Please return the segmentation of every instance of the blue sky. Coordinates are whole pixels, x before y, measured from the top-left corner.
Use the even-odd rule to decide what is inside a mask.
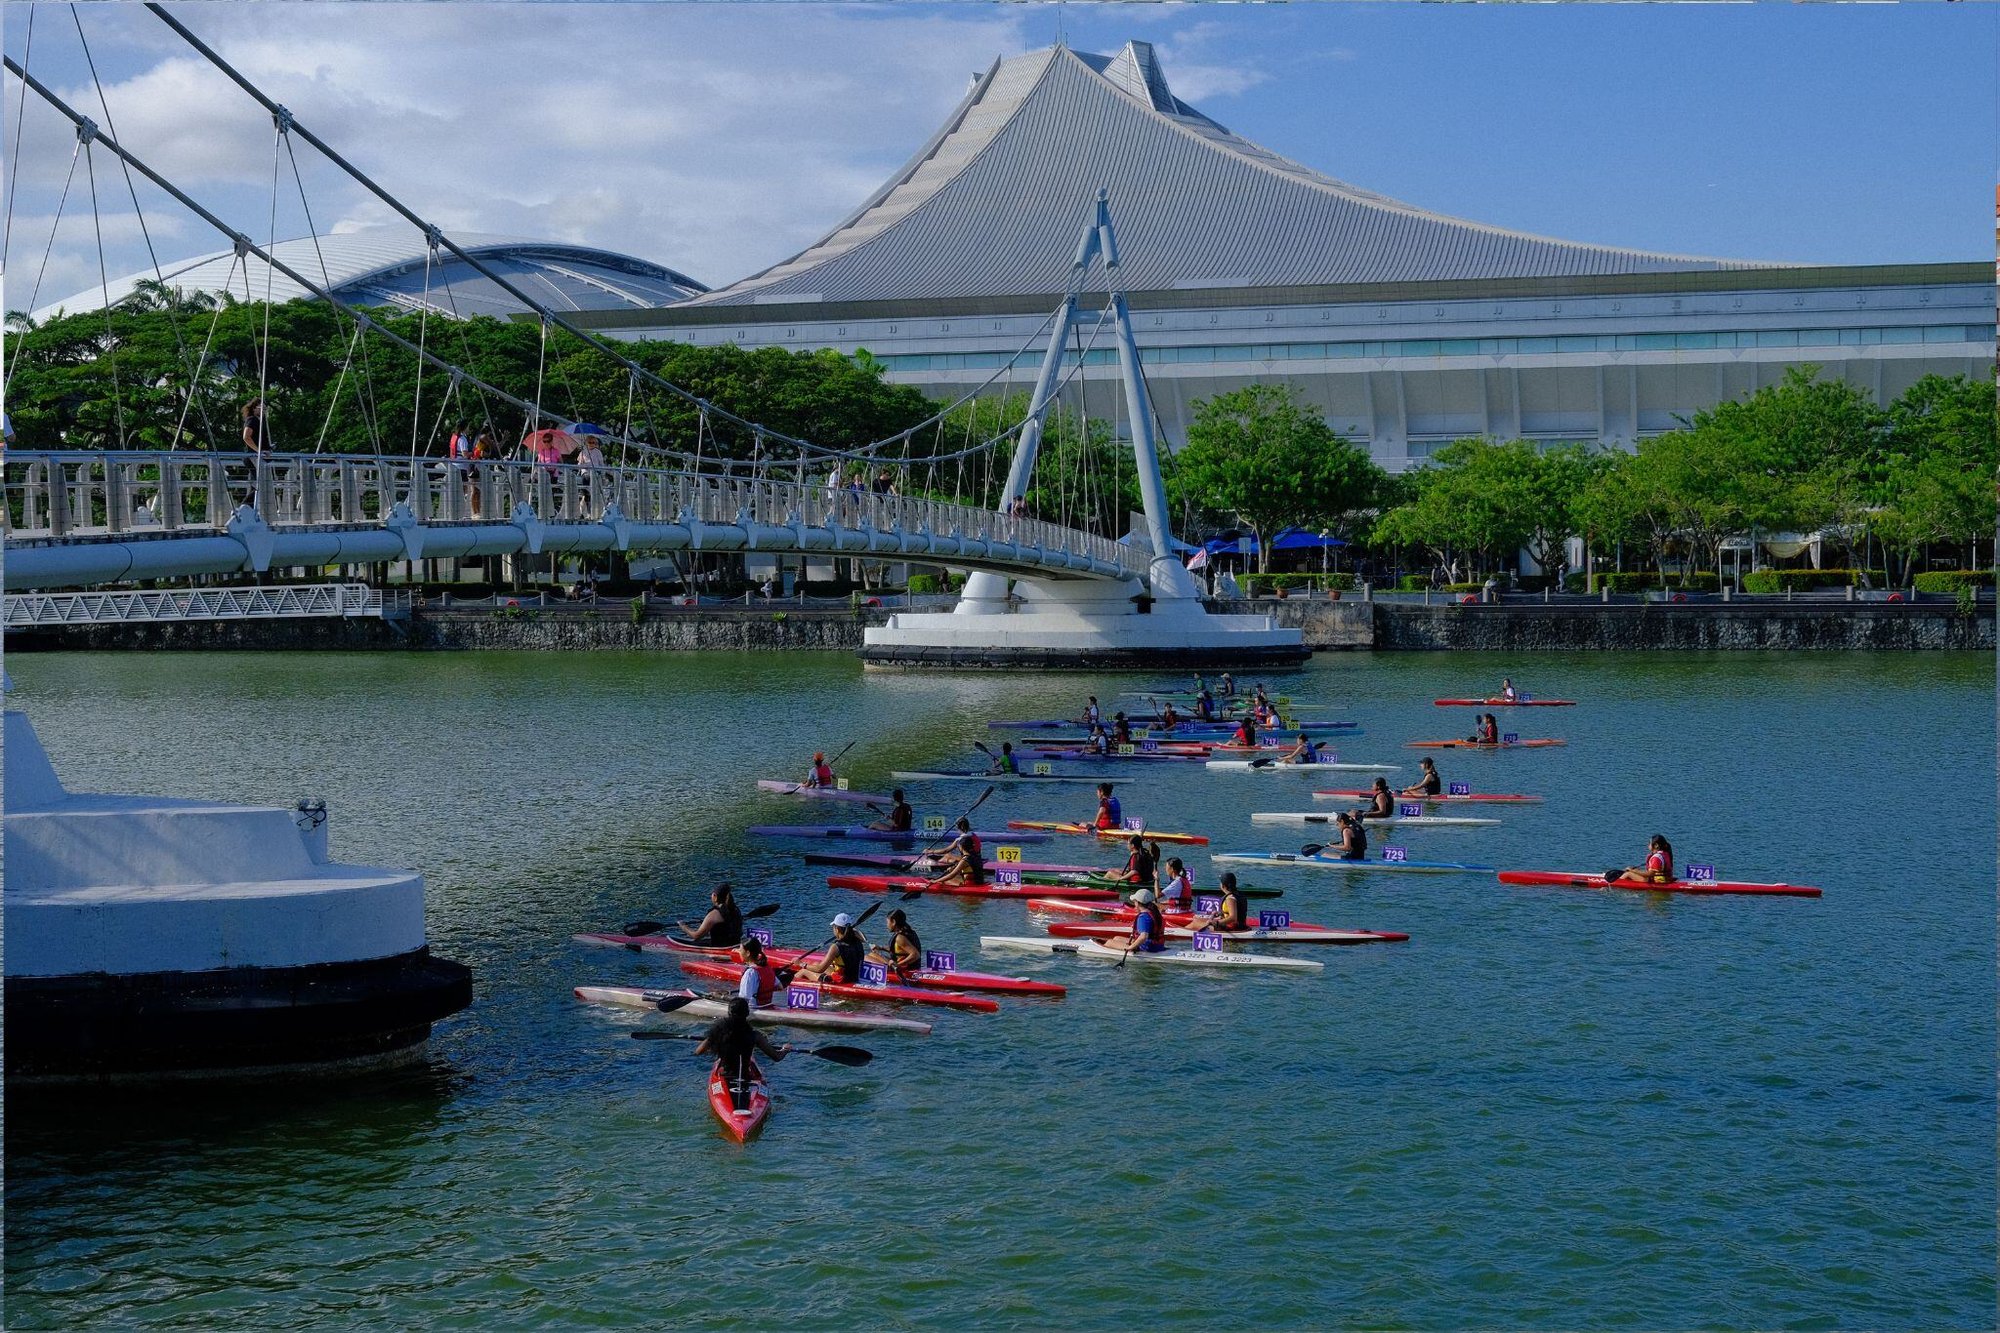
[[[312,127],[446,228],[544,236],[627,249],[721,285],[804,247],[844,215],[926,138],[989,60],[1066,37],[1078,49],[1112,51],[1134,36],[1156,43],[1174,90],[1225,125],[1315,169],[1434,210],[1565,238],[1684,253],[1833,264],[1982,259],[1992,252],[1988,202],[2000,163],[2000,5],[1240,5],[250,4],[220,0],[176,12]],[[255,237],[270,228],[270,121],[138,6],[84,5],[81,14],[124,141]],[[28,304],[74,139],[29,100],[8,258],[7,307]],[[30,69],[67,93],[95,102],[68,9],[39,6]],[[95,281],[98,258],[77,184],[41,281],[41,303]],[[322,231],[382,222],[382,209],[324,167],[306,163],[307,195]],[[212,231],[148,200],[148,225],[166,258],[220,249]],[[113,275],[145,266],[129,203],[104,214]],[[29,6],[6,6],[6,50],[22,59]],[[279,235],[304,234],[303,213],[294,195],[280,199]],[[100,198],[122,196],[122,184],[99,170]],[[8,80],[9,155],[16,84]]]

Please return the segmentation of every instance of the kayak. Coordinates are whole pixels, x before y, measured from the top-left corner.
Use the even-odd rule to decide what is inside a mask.
[[[1316,771],[1372,772],[1384,773],[1398,771],[1398,766],[1378,764],[1349,763],[1318,760],[1311,764],[1286,764],[1278,762],[1274,758],[1271,762],[1230,759],[1209,759],[1206,766],[1210,772],[1281,772],[1310,773]]]
[[[1465,793],[1463,794],[1411,796],[1396,794],[1397,801],[1415,801],[1427,804],[1450,803],[1541,803],[1544,798],[1537,795]],[[1333,800],[1346,799],[1367,799],[1373,796],[1373,791],[1344,789],[1321,789],[1312,794],[1317,799]]]
[[[867,1031],[903,1031],[927,1036],[934,1025],[918,1020],[859,1012],[838,1012],[831,1010],[792,1009],[775,1006],[752,1010],[749,1021],[760,1026],[782,1026],[856,1032]],[[697,995],[691,990],[664,990],[625,986],[580,986],[572,989],[576,998],[589,1003],[657,1011],[662,1000]],[[698,1021],[712,1021],[727,1015],[727,1000],[700,996],[666,1015]]]
[[[1080,721],[1057,719],[1028,721],[988,721],[988,729],[1027,730],[1073,730],[1089,732],[1089,725]],[[1194,735],[1220,734],[1227,735],[1236,731],[1237,719],[1206,721],[1182,718],[1171,729],[1171,735],[1189,734]],[[1324,721],[1305,726],[1287,726],[1268,730],[1295,733],[1299,731],[1357,731],[1361,723],[1352,721]],[[1156,717],[1128,717],[1127,721],[1134,727],[1158,728],[1162,725]],[[1150,739],[1163,740],[1169,736],[1155,735]]]
[[[906,845],[922,842],[941,842],[955,835],[948,832],[921,833],[871,829],[863,826],[749,826],[746,832],[754,836],[809,838],[840,838],[858,841],[872,841]],[[1016,834],[993,831],[976,831],[975,836],[986,841],[1041,842],[1049,840],[1049,835],[1032,833]]]
[[[1116,745],[1106,754],[1089,753],[1080,747],[1056,748],[1045,746],[1023,752],[1024,757],[1082,763],[1096,763],[1139,760],[1201,762],[1207,757],[1202,753],[1185,754],[1166,751],[1145,751],[1137,748],[1137,743],[1133,743],[1133,753],[1120,753]]]
[[[1208,950],[1170,951],[1155,953],[1131,953],[1107,947],[1092,940],[1071,940],[1043,937],[981,936],[981,947],[988,950],[1020,950],[1075,955],[1079,957],[1114,962],[1122,958],[1134,964],[1223,968],[1252,968],[1297,971],[1323,971],[1323,964],[1316,961],[1281,958],[1266,955]]]
[[[1114,889],[1062,884],[1004,885],[989,881],[983,884],[935,884],[919,876],[863,875],[835,875],[827,877],[829,887],[874,893],[918,891],[945,896],[1000,898],[1017,898],[1062,896],[1100,900],[1118,898]]]
[[[1008,830],[1037,830],[1103,838],[1121,838],[1139,834],[1149,841],[1179,845],[1205,845],[1210,841],[1206,836],[1180,833],[1161,833],[1142,829],[1100,828],[1093,825],[1053,821],[1009,820]]]
[[[1487,750],[1565,746],[1567,741],[1560,739],[1529,739],[1509,742],[1479,742],[1466,740],[1423,741],[1406,743],[1408,748],[1457,748]]]
[[[1492,818],[1467,816],[1419,815],[1397,815],[1387,816],[1369,815],[1365,821],[1367,827],[1394,826],[1401,828],[1497,826],[1502,821]],[[1251,816],[1252,824],[1283,825],[1319,825],[1332,826],[1338,824],[1339,814],[1316,812],[1254,812]]]
[[[822,995],[872,1001],[923,1004],[982,1012],[996,1012],[999,1006],[996,1001],[985,997],[909,986],[827,982],[798,982],[789,989],[816,991]],[[739,981],[744,964],[725,960],[682,956],[679,960],[681,968],[691,975],[711,980]]]
[[[1513,707],[1536,706],[1574,706],[1576,701],[1557,699],[1552,700],[1521,697],[1511,701],[1500,698],[1473,699],[1469,698],[1440,698],[1433,701],[1435,706]]]
[[[942,869],[942,865],[918,855],[874,855],[863,853],[805,853],[802,859],[808,865],[874,868],[898,872],[929,871],[934,873]],[[1099,867],[1059,863],[1037,863],[1024,861],[1006,863],[1000,867],[1034,873],[1085,876],[1103,874]]]
[[[740,1087],[734,1087],[725,1076],[721,1062],[717,1061],[710,1072],[708,1083],[708,1096],[710,1107],[727,1134],[738,1143],[746,1143],[761,1130],[771,1111],[771,1099],[760,1069],[751,1061],[751,1077]]]
[[[893,804],[892,798],[886,796],[826,787],[815,787],[800,783],[766,779],[758,779],[756,784],[759,790],[774,793],[863,804],[880,804],[886,808]]]
[[[1064,899],[1042,898],[1029,900],[1027,904],[1028,910],[1049,914],[1094,916],[1129,922],[1136,916],[1136,909],[1124,902],[1112,903]],[[1251,899],[1275,899],[1283,896],[1283,890],[1242,890],[1244,897]],[[1170,911],[1167,915],[1168,925],[1185,924],[1192,920],[1192,913]],[[1197,892],[1197,897],[1220,896],[1216,891]]]
[[[1213,749],[1224,748],[1221,740],[1192,738],[1178,740],[1159,737],[1150,737],[1126,742],[1108,741],[1113,753],[1122,745],[1132,745],[1136,753],[1174,756],[1205,755]],[[1040,748],[1077,749],[1083,745],[1082,739],[1056,736],[1025,737],[1021,744]]]
[[[1065,993],[1061,986],[1029,979],[981,973],[923,968],[897,974],[897,984],[944,990],[1059,996]],[[733,948],[695,945],[665,936],[631,936],[608,933],[587,933],[573,936],[575,942],[625,948],[640,952],[655,952],[736,961]],[[774,947],[766,950],[768,959],[777,967],[792,966],[808,955],[808,950]]]
[[[1350,871],[1441,874],[1462,873],[1486,874],[1495,873],[1492,867],[1461,863],[1414,861],[1385,861],[1380,859],[1346,860],[1338,857],[1279,852],[1228,852],[1214,854],[1211,859],[1217,863],[1284,866]]]
[[[1608,881],[1602,875],[1586,872],[1500,871],[1497,878],[1502,882],[1513,885],[1540,885],[1656,892],[1698,894],[1821,897],[1823,891],[1817,887],[1780,883],[1743,882],[1716,880],[1674,880],[1660,884]]]
[[[890,773],[893,778],[906,781],[984,781],[996,783],[1021,782],[1049,782],[1092,783],[1100,780],[1092,776],[1021,773],[1007,774],[992,774],[981,771],[911,771],[897,770]]]
[[[1255,928],[1234,932],[1217,931],[1225,942],[1256,941],[1267,943],[1354,945],[1372,943],[1407,941],[1408,935],[1401,933],[1337,929],[1308,923],[1296,923],[1287,927]],[[1107,920],[1091,922],[1056,922],[1045,927],[1051,936],[1062,938],[1102,938],[1121,937],[1130,933],[1130,924]],[[1166,938],[1174,940],[1191,940],[1196,932],[1186,924],[1169,924],[1165,929]]]

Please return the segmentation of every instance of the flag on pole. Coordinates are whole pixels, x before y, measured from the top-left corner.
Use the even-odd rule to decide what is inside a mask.
[[[1209,553],[1205,546],[1196,550],[1187,562],[1186,567],[1190,572],[1206,568],[1209,563]]]

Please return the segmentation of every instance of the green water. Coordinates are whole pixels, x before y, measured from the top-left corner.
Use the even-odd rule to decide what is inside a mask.
[[[15,688],[71,787],[288,802],[301,793],[328,797],[342,858],[418,866],[429,876],[432,945],[476,969],[476,1007],[439,1028],[429,1069],[338,1091],[7,1109],[7,1326],[726,1326],[785,1322],[1042,1327],[1992,1327],[1995,1317],[1994,673],[1989,655],[1361,655],[1325,657],[1286,686],[1365,724],[1343,757],[1415,765],[1402,740],[1463,734],[1471,716],[1427,701],[1515,682],[1583,706],[1516,713],[1507,729],[1568,738],[1566,749],[1441,757],[1446,778],[1549,797],[1491,829],[1407,832],[1411,856],[1550,869],[1631,863],[1655,830],[1726,877],[1821,884],[1823,900],[1698,899],[1500,887],[1489,879],[1257,871],[1301,920],[1410,933],[1409,944],[1317,950],[1318,976],[1152,973],[1065,959],[978,955],[977,935],[1032,933],[1021,906],[926,900],[910,909],[927,942],[973,965],[1064,980],[1069,997],[937,1019],[933,1037],[867,1036],[877,1061],[859,1072],[797,1057],[775,1070],[776,1114],[748,1149],[722,1140],[684,1047],[625,1039],[646,1018],[576,1004],[575,983],[675,983],[673,965],[570,944],[571,932],[693,910],[718,876],[786,909],[771,922],[781,942],[814,942],[831,912],[861,903],[744,826],[839,820],[824,807],[749,792],[751,777],[797,775],[812,749],[861,740],[843,768],[861,787],[963,756],[988,717],[1044,715],[1160,677],[866,676],[843,655],[16,655]],[[1312,808],[1312,780],[1158,765],[1126,786],[1127,810],[1231,848],[1296,849],[1301,831],[1250,827],[1249,811]],[[1082,813],[1088,788],[1000,791],[980,821]],[[1029,859],[1093,860],[1090,843],[1061,838]],[[979,789],[950,783],[918,810],[946,814]]]

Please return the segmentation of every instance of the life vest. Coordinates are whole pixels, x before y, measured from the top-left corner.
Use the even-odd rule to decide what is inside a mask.
[[[733,947],[740,943],[743,937],[743,917],[740,907],[732,901],[715,909],[721,913],[722,920],[699,938],[702,943],[714,947]]]
[[[1115,796],[1104,798],[1100,803],[1099,809],[1096,817],[1095,826],[1100,829],[1114,829],[1122,826],[1122,808],[1120,802]]]
[[[1177,875],[1172,876],[1160,891],[1163,901],[1181,906],[1188,904],[1193,895],[1192,877],[1190,872],[1184,870]]]
[[[907,803],[900,803],[893,808],[890,817],[891,831],[907,832],[913,828],[913,811]]]
[[[851,932],[846,939],[833,941],[831,947],[834,952],[833,976],[828,978],[841,984],[854,984],[858,979],[864,951],[859,938]]]
[[[779,983],[777,971],[767,958],[762,964],[747,965],[755,974],[757,979],[756,1002],[759,1008],[770,1005],[775,996]]]
[[[1244,928],[1248,925],[1247,910],[1247,900],[1238,892],[1233,893],[1225,892],[1218,915],[1218,924],[1224,929],[1235,930]]]
[[[1144,940],[1143,950],[1147,952],[1158,952],[1164,950],[1166,937],[1163,913],[1155,907],[1141,909],[1134,923],[1134,934],[1143,932]]]
[[[833,787],[836,781],[834,773],[828,764],[821,763],[814,766],[812,770],[812,785],[820,787]]]
[[[1649,852],[1646,859],[1646,868],[1649,874],[1657,875],[1662,878],[1672,879],[1671,861],[1666,853],[1655,850]]]

